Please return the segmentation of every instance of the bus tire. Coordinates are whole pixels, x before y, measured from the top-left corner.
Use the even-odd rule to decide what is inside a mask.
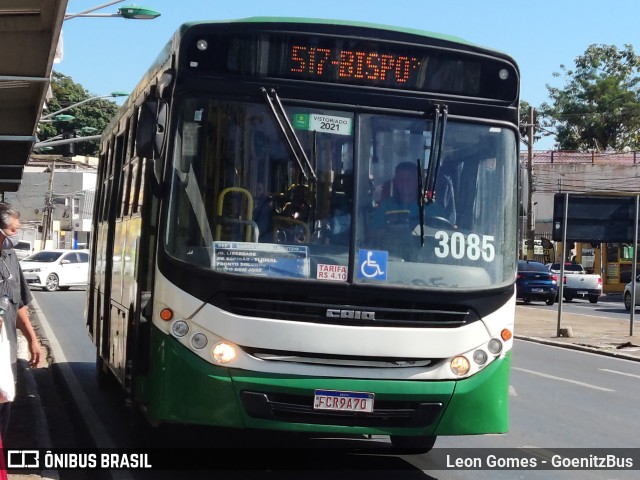
[[[130,402],[129,409],[129,427],[130,433],[135,443],[139,445],[151,446],[155,446],[155,440],[158,438],[157,429],[152,426],[148,421],[138,405],[134,402]]]
[[[96,381],[100,389],[106,389],[114,387],[115,383],[115,379],[111,373],[104,360],[98,352],[96,355]]]
[[[435,443],[437,436],[434,435],[430,436],[398,436],[392,435],[390,438],[394,450],[399,450],[405,453],[416,454],[427,453],[432,449]]]

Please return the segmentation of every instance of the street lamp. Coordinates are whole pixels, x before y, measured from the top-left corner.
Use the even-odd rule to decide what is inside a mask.
[[[101,135],[94,135],[79,137],[66,138],[62,135],[55,137],[57,139],[51,138],[34,144],[33,149],[40,149],[44,147],[51,147],[55,146],[68,145],[73,143],[77,143],[89,141],[97,140],[101,139]]]
[[[142,20],[146,19],[149,20],[154,19],[161,15],[159,12],[147,8],[134,5],[124,6],[118,9],[117,13],[113,14],[108,14],[90,13],[95,11],[115,4],[120,3],[125,0],[118,0],[103,4],[78,13],[65,15],[64,21],[77,17],[118,17],[128,19],[138,19]]]
[[[88,98],[61,109],[55,112],[45,115],[40,118],[40,122],[45,122],[54,117],[62,117],[59,114],[66,111],[86,103],[97,99],[110,98],[121,97],[130,95],[129,93],[122,91],[115,91],[108,94],[90,97]]]
[[[58,115],[56,111],[54,114],[52,114],[46,118],[42,117],[39,123],[48,123],[65,122],[69,122],[75,119],[76,118],[72,115],[64,115],[66,114]]]
[[[55,136],[34,144],[34,149],[52,149],[50,143],[64,138],[64,134],[60,134]],[[86,126],[80,128],[75,131],[77,132],[81,132],[84,134],[90,134],[99,131],[95,128]],[[91,138],[85,137],[76,137],[83,140],[76,140],[79,141],[85,141],[97,139],[92,136]],[[72,142],[64,142],[62,143],[58,143],[57,145],[68,143]],[[100,138],[99,134],[97,137]]]

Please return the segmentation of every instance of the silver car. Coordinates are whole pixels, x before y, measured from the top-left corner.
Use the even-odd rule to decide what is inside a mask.
[[[623,297],[625,309],[629,312],[631,310],[632,294],[632,282],[628,282],[625,287]],[[636,306],[640,305],[640,274],[636,278],[635,302]]]

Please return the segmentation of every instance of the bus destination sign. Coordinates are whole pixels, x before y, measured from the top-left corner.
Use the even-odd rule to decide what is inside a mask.
[[[421,58],[409,55],[394,53],[381,53],[375,50],[326,48],[297,44],[293,44],[288,46],[289,73],[294,75],[299,74],[308,79],[324,80],[329,79],[337,79],[361,81],[369,81],[373,83],[406,84],[414,77],[418,75],[421,64]],[[416,83],[414,78],[411,83]]]

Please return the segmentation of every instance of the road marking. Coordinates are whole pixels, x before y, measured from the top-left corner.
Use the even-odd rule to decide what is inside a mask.
[[[508,395],[511,396],[518,396],[516,391],[514,387],[511,385],[509,385]]]
[[[640,378],[640,375],[633,374],[629,373],[623,372],[607,369],[599,369],[600,371],[612,373],[636,378]]]
[[[539,376],[545,378],[562,381],[573,384],[597,390],[609,392],[615,392],[615,390],[610,389],[589,384],[569,379],[554,376],[546,374],[539,372],[529,370],[516,367],[512,367],[512,369]]]

